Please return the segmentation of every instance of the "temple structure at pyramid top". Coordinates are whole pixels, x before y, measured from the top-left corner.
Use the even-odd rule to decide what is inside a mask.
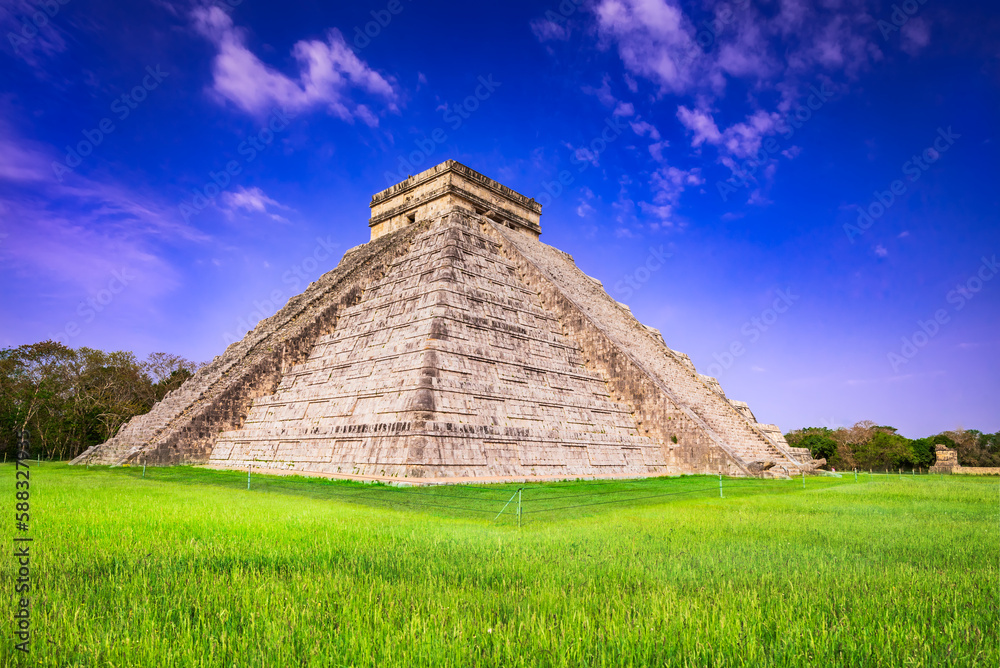
[[[541,204],[453,160],[449,160],[374,195],[371,204],[372,215],[369,222],[372,240],[419,220],[431,219],[449,210],[465,208],[509,228],[529,233],[537,240],[541,231],[540,224]]]
[[[759,424],[747,403],[729,400],[715,379],[698,374],[689,357],[668,347],[658,331],[642,324],[564,253],[539,241],[541,205],[455,161],[447,161],[375,195],[371,201],[371,241],[346,252],[342,261],[142,416],[135,417],[107,442],[85,451],[74,463],[145,464],[197,463],[222,468],[255,467],[317,475],[414,482],[509,480],[713,473],[782,477],[818,466],[804,449],[790,448],[775,425]]]

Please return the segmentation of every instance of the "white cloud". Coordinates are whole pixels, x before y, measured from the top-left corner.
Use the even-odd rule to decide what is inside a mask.
[[[907,21],[901,29],[901,48],[907,53],[912,56],[916,56],[920,51],[930,43],[930,23],[922,17],[915,17]]]
[[[760,10],[754,3],[705,2],[714,14],[714,21],[695,22],[684,13],[679,0],[599,0],[593,11],[601,47],[615,47],[626,70],[630,90],[637,90],[633,77],[644,77],[659,87],[659,93],[692,96],[696,102],[677,105],[677,118],[691,133],[691,146],[698,148],[708,144],[718,148],[720,162],[744,159],[759,151],[762,139],[777,132],[781,116],[796,106],[818,81],[830,81],[837,74],[851,78],[882,55],[872,36],[873,21],[863,0],[826,0],[818,4],[799,0],[777,0],[777,12]],[[736,79],[749,89],[744,117],[726,126],[712,110],[717,100],[725,96],[728,81]],[[918,23],[911,29],[916,49],[927,41],[925,26]]]
[[[704,180],[701,176],[700,169],[683,170],[672,166],[664,166],[653,173],[650,182],[653,193],[653,203],[640,202],[639,206],[642,211],[655,217],[659,220],[651,225],[652,229],[667,228],[677,226],[674,216],[674,211],[683,192],[689,187],[703,184]]]
[[[708,0],[688,6],[679,0],[595,0],[583,7],[593,16],[597,48],[616,53],[624,68],[623,80],[631,94],[639,93],[639,78],[653,84],[653,101],[674,97],[678,122],[684,127],[697,154],[715,148],[715,159],[735,172],[743,172],[742,166],[759,154],[769,138],[787,131],[784,119],[820,87],[823,102],[882,56],[866,0],[778,0],[762,4],[719,0]],[[660,137],[670,133],[664,124],[657,128],[641,118],[642,106],[638,99],[631,99],[630,125],[637,136],[649,138],[649,157],[661,166],[651,181],[652,201],[638,204],[640,209],[662,221],[672,220],[680,193],[692,185],[668,170],[670,145]],[[752,177],[765,185],[745,192],[754,204],[768,204],[767,190],[778,167],[774,157],[795,158],[799,148],[780,144],[768,150],[771,158]],[[604,77],[600,87],[584,87],[584,92],[597,96],[607,108],[622,109],[625,102],[615,96],[610,75]],[[743,100],[721,105],[729,87],[740,91]],[[913,28],[915,43],[923,42],[919,25]],[[697,180],[701,172],[679,170]],[[706,9],[711,15],[703,21]]]
[[[652,158],[658,162],[663,162],[665,159],[663,152],[665,148],[669,147],[669,141],[658,141],[660,142],[655,142],[649,145],[649,151]]]
[[[615,107],[619,102],[611,90],[610,81],[610,77],[606,75],[602,78],[602,83],[600,87],[584,86],[581,89],[584,93],[596,96],[601,103],[607,107]]]
[[[578,216],[583,218],[594,212],[595,210],[593,206],[588,202],[596,197],[592,190],[587,187],[582,187],[581,192],[582,197],[579,200],[579,204],[576,210]]]
[[[636,134],[640,136],[647,136],[654,141],[658,141],[660,138],[660,134],[657,128],[648,122],[636,119],[637,120],[629,124]]]
[[[763,206],[774,203],[763,192],[761,188],[758,188],[753,190],[748,198],[747,203],[751,205]]]
[[[682,124],[693,133],[691,143],[694,148],[706,143],[718,146],[727,154],[735,158],[743,158],[755,155],[759,150],[764,137],[777,133],[781,128],[781,116],[775,112],[768,113],[759,110],[748,116],[742,122],[736,123],[720,132],[711,113],[706,109],[691,110],[682,105],[678,109],[677,115]]]
[[[564,146],[568,149],[573,152],[575,159],[579,162],[587,162],[595,166],[599,166],[599,153],[586,147],[580,147],[578,148],[567,142],[564,142]]]
[[[878,244],[874,249],[875,254],[879,257],[885,257],[888,255],[888,251],[882,244]]]
[[[786,149],[781,151],[781,154],[790,160],[794,159],[801,153],[801,149],[798,145],[793,145]]]
[[[242,209],[246,211],[266,214],[272,219],[280,222],[289,223],[287,219],[268,210],[269,207],[285,210],[291,210],[290,207],[281,204],[268,196],[258,187],[246,188],[240,186],[237,190],[224,192],[221,197],[224,205],[231,212],[237,209]]]
[[[234,26],[231,18],[218,7],[201,7],[192,12],[196,29],[217,47],[218,51],[213,62],[213,93],[253,115],[262,116],[277,107],[293,114],[322,107],[335,116],[349,122],[359,119],[370,126],[378,125],[378,118],[367,105],[353,102],[349,94],[352,89],[359,90],[384,103],[393,111],[398,96],[392,82],[373,70],[352,51],[338,30],[333,29],[328,32],[326,41],[302,40],[293,45],[292,53],[299,66],[298,79],[291,78],[264,63],[247,48],[244,31]]]
[[[635,134],[641,137],[647,137],[652,141],[648,147],[651,157],[658,162],[664,162],[663,151],[670,146],[670,142],[666,140],[661,140],[661,135],[658,129],[652,124],[637,117],[634,121],[630,122],[630,126]]]
[[[777,133],[781,127],[781,116],[775,112],[770,113],[759,110],[749,116],[742,122],[732,125],[723,132],[723,144],[728,152],[735,157],[745,158],[757,154],[760,148],[763,138]]]
[[[530,22],[530,26],[533,33],[539,41],[543,42],[548,41],[563,41],[568,39],[570,34],[568,27],[547,19],[536,19]]]
[[[696,147],[705,142],[712,144],[717,144],[721,141],[722,135],[709,112],[698,110],[693,111],[682,105],[678,107],[677,115],[682,124],[694,133],[692,140],[692,146]]]
[[[599,31],[604,38],[616,42],[621,59],[630,72],[653,80],[666,90],[674,92],[684,91],[692,85],[700,48],[692,39],[693,27],[678,6],[661,0],[602,0],[595,9]]]
[[[613,116],[633,116],[635,112],[633,104],[626,102],[618,102],[618,103],[613,112]]]

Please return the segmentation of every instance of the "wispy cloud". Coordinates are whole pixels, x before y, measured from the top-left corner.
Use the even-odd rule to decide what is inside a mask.
[[[142,273],[151,280],[141,282],[146,289],[129,290],[134,296],[160,294],[176,283],[175,272],[158,248],[166,244],[209,241],[208,236],[178,220],[173,207],[161,202],[157,196],[137,191],[112,180],[102,182],[70,173],[61,183],[53,177],[51,163],[59,158],[46,146],[21,138],[9,124],[0,122],[0,214],[5,224],[1,226],[7,237],[0,246],[0,257],[8,270],[24,278],[85,292],[94,290],[106,283],[111,272],[126,266]]]
[[[595,8],[599,30],[603,38],[617,44],[620,57],[629,72],[654,80],[665,92],[684,92],[696,83],[695,71],[700,62],[688,56],[700,48],[693,40],[694,28],[678,5],[659,0],[602,0]]]
[[[213,93],[253,115],[262,117],[276,107],[294,113],[322,108],[337,117],[352,123],[357,119],[372,127],[379,125],[378,116],[368,105],[354,101],[350,95],[353,90],[360,91],[385,104],[389,110],[395,110],[398,95],[393,82],[372,69],[354,53],[337,29],[328,30],[326,41],[302,40],[293,45],[292,54],[299,66],[298,78],[289,77],[264,63],[246,47],[245,31],[234,26],[231,17],[217,7],[199,7],[193,11],[194,24],[198,32],[214,44],[218,51],[213,62]]]
[[[930,43],[931,35],[930,25],[924,17],[917,17],[908,20],[901,30],[901,48],[911,56],[915,56]]]
[[[653,202],[640,202],[639,206],[642,211],[653,216],[656,220],[650,225],[652,229],[671,228],[680,226],[674,215],[676,207],[682,194],[687,188],[703,184],[704,180],[701,176],[700,169],[683,170],[672,166],[664,166],[653,173],[650,183],[653,196]]]
[[[555,22],[549,19],[540,18],[531,21],[530,26],[533,33],[539,41],[543,42],[550,41],[561,41],[566,40],[570,37],[570,32],[567,26]]]
[[[276,201],[265,194],[263,190],[258,187],[247,188],[241,187],[234,191],[226,192],[222,194],[222,202],[226,210],[231,213],[237,209],[241,209],[245,211],[265,214],[273,220],[284,223],[289,223],[288,219],[270,210],[275,209],[291,211],[291,208]]]
[[[636,78],[649,80],[657,89],[657,100],[675,99],[677,120],[689,133],[691,147],[700,150],[710,146],[716,150],[716,161],[736,171],[739,162],[758,153],[764,139],[782,131],[781,119],[810,93],[810,87],[839,77],[850,79],[883,57],[873,35],[875,22],[863,0],[810,3],[799,0],[781,0],[771,12],[758,9],[753,3],[710,1],[704,4],[713,15],[712,20],[697,22],[686,13],[679,0],[599,0],[592,8],[599,48],[616,50],[626,71],[626,82],[634,93]],[[719,103],[735,80],[748,92],[745,102],[727,105],[725,114],[719,114]],[[930,37],[925,25],[915,23],[908,38],[914,49],[923,48]],[[649,152],[656,162],[666,162],[665,145],[652,145]],[[608,78],[596,93],[609,91]],[[657,134],[669,134],[662,125]],[[649,133],[639,125],[636,133]]]
[[[40,66],[42,61],[66,51],[67,45],[62,26],[66,20],[66,16],[60,12],[62,3],[33,3],[26,0],[3,0],[0,4],[0,21],[4,26],[3,35],[5,44],[16,55],[34,67]]]
[[[780,2],[778,12],[761,12],[749,3],[712,2],[714,19],[697,25],[685,14],[678,0],[601,0],[594,9],[598,33],[604,45],[615,46],[627,70],[658,85],[662,94],[695,95],[709,102],[724,96],[728,80],[739,79],[749,82],[757,90],[778,91],[782,97],[778,111],[786,110],[794,100],[797,86],[810,82],[820,73],[832,74],[838,72],[852,76],[883,56],[872,38],[874,22],[863,0],[845,0],[816,4],[787,0]],[[922,41],[924,33],[919,25],[912,29],[915,41]]]
[[[704,143],[717,144],[722,141],[722,134],[719,130],[710,113],[704,110],[691,110],[682,104],[678,109],[677,116],[683,126],[694,133],[691,143],[692,147],[697,147]]]

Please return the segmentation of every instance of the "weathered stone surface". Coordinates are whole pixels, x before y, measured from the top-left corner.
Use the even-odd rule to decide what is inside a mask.
[[[433,219],[457,206],[485,216],[508,227],[539,236],[541,205],[503,185],[453,160],[449,160],[374,195],[371,204],[372,215],[369,222],[372,240],[406,226],[417,220]]]
[[[816,466],[804,451],[788,447],[776,426],[758,424],[746,403],[728,401],[715,379],[699,375],[688,357],[667,347],[659,332],[638,322],[627,308],[610,298],[597,281],[580,272],[569,256],[538,241],[538,204],[451,160],[375,196],[372,203],[372,242],[349,252],[336,267],[141,418],[134,419],[115,438],[83,454],[76,462],[198,462],[226,468],[260,467],[324,475],[393,479],[504,478],[646,475],[705,472],[739,475],[785,475]]]
[[[957,451],[948,448],[940,443],[935,446],[936,454],[936,462],[929,470],[930,473],[944,473],[958,475],[1000,475],[1000,467],[966,467],[959,464],[957,455]]]
[[[335,328],[338,316],[346,306],[357,302],[367,284],[385,271],[387,265],[400,253],[406,250],[414,234],[420,229],[418,225],[386,239],[364,245],[347,252],[338,267],[320,278],[273,316],[262,321],[242,340],[233,344],[179,388],[157,403],[149,413],[132,419],[109,441],[86,450],[72,463],[119,464],[145,461],[150,464],[207,463],[218,433],[241,426],[253,399],[273,393],[285,371],[308,356],[317,337]]]
[[[957,458],[957,451],[948,448],[940,443],[935,446],[936,461],[934,465],[930,467],[929,472],[934,473],[951,473],[960,466]]]
[[[775,462],[771,461],[753,461],[747,466],[752,475],[761,475],[775,466]]]

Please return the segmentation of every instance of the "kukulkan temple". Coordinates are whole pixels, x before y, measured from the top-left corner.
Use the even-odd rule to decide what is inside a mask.
[[[417,483],[474,479],[508,480],[716,473],[741,476],[786,476],[817,468],[807,450],[789,447],[776,426],[758,423],[746,402],[729,400],[716,380],[698,373],[688,356],[669,347],[656,329],[645,326],[576,265],[571,256],[540,241],[540,204],[455,161],[447,161],[372,196],[370,242],[347,251],[340,263],[144,414],[131,420],[113,438],[84,452],[74,463],[151,465],[189,463],[232,469],[260,468],[306,474]]]

